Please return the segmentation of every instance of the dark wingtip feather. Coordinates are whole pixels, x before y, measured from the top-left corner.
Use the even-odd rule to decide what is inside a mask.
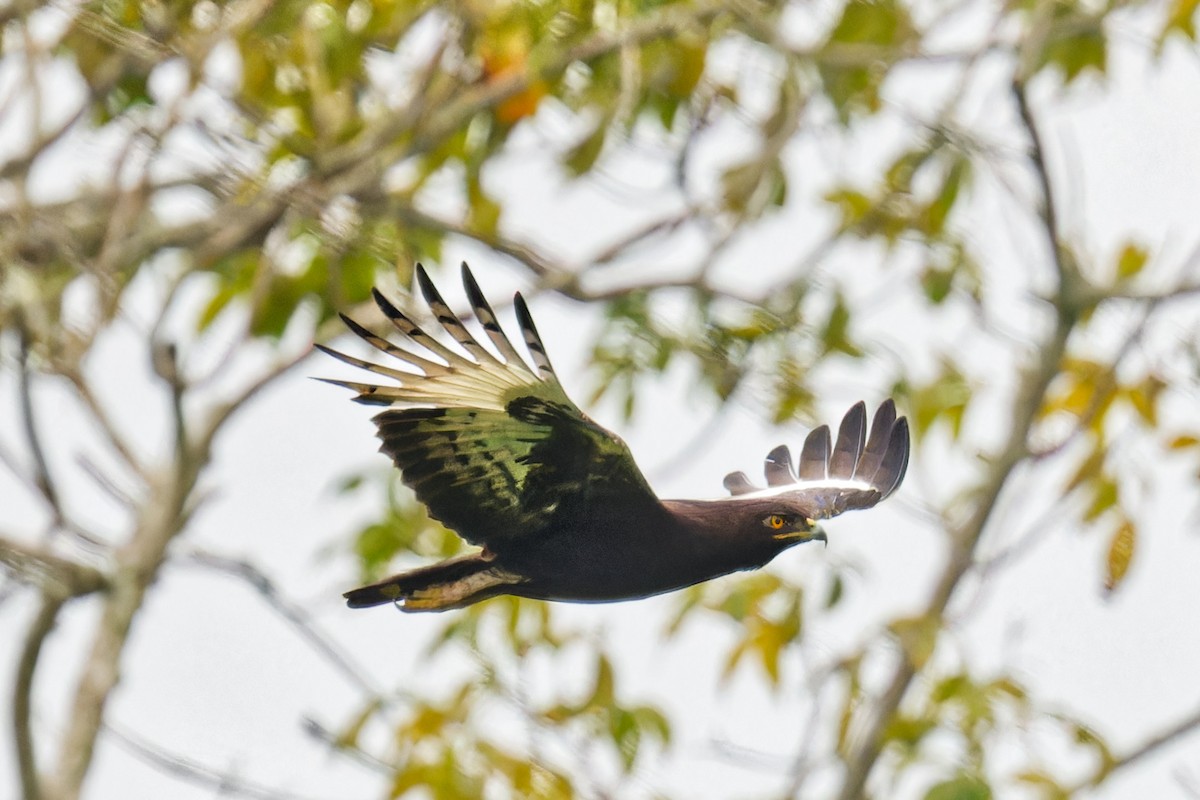
[[[779,445],[771,451],[765,459],[764,470],[768,486],[774,487],[794,483],[796,479],[793,469],[790,449],[785,445]]]
[[[830,459],[829,474],[831,478],[850,479],[854,477],[857,465],[865,444],[866,434],[866,408],[864,402],[860,401],[851,407],[845,415],[839,427],[837,439]]]
[[[726,489],[734,496],[756,491],[757,487],[753,485],[745,474],[740,471],[728,473],[724,479],[723,484]]]
[[[385,394],[375,395],[383,387],[363,383],[318,377],[312,379],[354,391],[358,394],[353,400],[358,403],[366,405],[392,405],[393,398]]]
[[[831,446],[831,434],[827,425],[821,425],[810,432],[802,447],[797,473],[801,481],[812,480],[825,480],[828,476],[828,469]]]
[[[536,367],[543,378],[549,379],[556,377],[554,371],[525,299],[520,292],[515,292],[514,297],[514,307],[523,336],[524,340]]]
[[[401,319],[406,319],[403,314],[391,301],[386,298],[378,288],[374,287],[371,290],[372,297],[376,305],[385,316],[392,320]],[[344,321],[348,318],[345,315],[339,314]]]
[[[463,284],[475,315],[476,321],[480,324],[502,358],[506,363],[524,365],[524,361],[514,347],[501,326],[495,313],[479,286],[467,264],[464,260],[461,265]]]
[[[374,334],[359,323],[347,315],[339,312],[339,317],[346,326],[350,330],[359,337],[369,341],[374,338]],[[329,352],[327,349],[325,352]]]
[[[871,482],[879,491],[883,500],[897,489],[905,476],[910,455],[910,439],[907,419],[902,417],[893,426],[889,437],[886,451],[878,469]]]
[[[415,270],[418,286],[427,303],[431,305],[438,303],[445,305],[441,296],[425,268],[419,263]]]
[[[891,433],[896,421],[896,412],[894,402],[890,398],[879,406],[872,419],[870,433],[864,450],[855,473],[866,481],[871,481],[878,470],[885,456]]]

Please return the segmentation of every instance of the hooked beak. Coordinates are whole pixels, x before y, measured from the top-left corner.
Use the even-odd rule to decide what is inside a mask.
[[[825,531],[820,525],[810,520],[808,529],[791,531],[785,533],[775,534],[774,539],[782,541],[793,541],[797,543],[801,543],[813,541],[820,541],[827,547],[828,543],[828,539]]]

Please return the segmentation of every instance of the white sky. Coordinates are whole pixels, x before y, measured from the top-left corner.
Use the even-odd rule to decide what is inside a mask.
[[[778,789],[808,719],[804,666],[827,661],[875,633],[886,619],[924,604],[941,561],[941,541],[917,509],[963,488],[971,453],[952,453],[936,435],[913,459],[908,480],[894,502],[832,521],[829,548],[800,547],[779,558],[774,569],[819,588],[837,562],[857,567],[846,604],[826,615],[810,608],[804,658],[790,653],[778,697],[762,691],[755,666],[744,667],[724,690],[713,690],[736,631],[727,625],[697,622],[668,644],[658,638],[677,601],[672,596],[619,605],[563,607],[559,618],[612,644],[627,697],[660,703],[677,725],[671,754],[647,768],[644,785],[687,797],[757,796]],[[1195,622],[1200,596],[1196,485],[1165,479],[1167,471],[1149,462],[1139,550],[1126,585],[1108,601],[1102,594],[1104,535],[1049,527],[1024,558],[986,587],[950,650],[980,671],[1011,670],[1041,699],[1085,718],[1120,752],[1197,707],[1200,648]],[[379,795],[378,781],[303,734],[303,718],[337,729],[362,698],[242,583],[181,563],[168,566],[137,623],[108,720],[160,746],[260,783],[315,798]],[[337,547],[373,512],[370,504],[333,497],[334,479],[369,464],[382,469],[367,411],[304,375],[346,374],[315,358],[256,399],[225,433],[207,482],[215,494],[176,551],[199,547],[245,558],[266,568],[288,595],[313,612],[322,628],[383,688],[436,692],[469,665],[442,658],[434,668],[420,662],[423,644],[445,619],[345,610],[339,593],[355,582],[354,565]],[[1200,58],[1174,43],[1157,66],[1131,46],[1116,49],[1107,86],[1086,79],[1064,99],[1048,86],[1037,92],[1067,228],[1103,264],[1128,237],[1150,243],[1166,267],[1178,264],[1197,239],[1196,187],[1200,178]],[[603,404],[595,415],[625,438],[657,489],[666,496],[714,497],[726,472],[740,468],[757,479],[760,459],[781,440],[798,447],[804,427],[768,428],[750,403],[732,408],[710,442],[665,474],[660,467],[709,419],[712,406],[689,391],[685,369],[641,389],[638,417],[629,426]],[[487,176],[508,203],[507,228],[576,264],[647,212],[610,188],[653,179],[645,154],[616,163],[603,181],[564,186],[545,166],[529,166],[540,144],[531,136]],[[899,295],[861,329],[865,340],[928,370],[934,352],[950,352],[964,360],[981,396],[966,439],[985,448],[1006,425],[995,413],[1011,378],[1004,371],[1022,348],[965,334],[970,321],[946,315],[912,326],[905,315],[921,306]],[[134,320],[108,335],[90,366],[125,430],[140,433],[146,452],[162,451],[166,400],[150,385],[136,309],[156,291],[144,281],[131,302]],[[1012,269],[999,296],[1017,331],[1036,317],[1025,293],[1029,276],[1042,272],[1040,243],[1025,242],[1027,223],[983,186],[967,222],[975,239],[997,258],[991,270]],[[736,244],[720,275],[731,282],[791,265],[820,237],[810,209],[794,204]],[[92,601],[71,604],[43,655],[36,690],[38,728],[53,741],[96,608]],[[566,389],[581,401],[594,383],[583,367],[595,311],[559,299],[539,298],[532,309]],[[146,767],[109,743],[102,745],[87,797],[208,797],[214,794]],[[845,144],[801,145],[787,155],[800,184],[869,169],[898,138],[884,125]],[[1200,784],[1200,737],[1194,736],[1108,784],[1096,797],[1169,797],[1181,795],[1177,772]],[[70,475],[76,451],[96,452],[95,441],[54,386],[43,383],[37,397],[55,468]],[[821,411],[830,423],[861,396],[873,407],[892,378],[887,357],[830,371]],[[1025,476],[1009,489],[991,545],[1014,539],[1041,516],[1044,486]],[[468,257],[486,293],[501,299],[515,286],[514,275],[495,254],[450,246],[446,265]],[[39,511],[1,474],[0,530],[38,531]],[[77,511],[103,531],[120,527],[114,508],[76,475],[68,482]],[[831,263],[826,272],[860,297],[873,297],[867,274],[894,287],[897,276],[868,263]],[[535,697],[587,682],[585,671],[534,663],[526,678]],[[1013,113],[1002,85],[982,85],[973,125],[986,132],[993,115],[1006,126]],[[19,641],[34,605],[23,591],[0,604],[0,641]],[[613,269],[627,278],[647,264],[664,271],[690,263],[685,242]],[[11,361],[0,375],[0,439],[18,442]],[[919,108],[924,76],[913,70],[888,87],[892,101]],[[1155,334],[1196,341],[1196,312]],[[728,162],[731,148],[718,139],[696,156],[701,164]],[[1200,405],[1194,389],[1170,415],[1193,420]],[[0,784],[14,786],[12,753],[0,749]],[[14,656],[0,655],[0,684],[11,687]],[[439,280],[447,297],[462,301],[452,269]],[[512,724],[504,708],[496,708],[494,725]]]

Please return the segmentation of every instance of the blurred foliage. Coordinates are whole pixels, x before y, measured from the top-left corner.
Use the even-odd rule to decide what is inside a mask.
[[[79,385],[90,343],[122,313],[127,289],[139,275],[151,274],[165,297],[153,337],[184,286],[204,296],[187,321],[201,345],[237,333],[230,351],[280,348],[289,331],[324,340],[336,334],[335,313],[367,302],[372,285],[408,286],[415,260],[438,260],[447,242],[473,241],[501,252],[542,289],[602,305],[603,324],[591,348],[596,392],[634,417],[650,380],[682,363],[701,396],[715,404],[750,402],[776,424],[812,419],[829,366],[888,372],[922,446],[938,430],[960,445],[987,372],[951,341],[919,372],[882,343],[871,310],[911,290],[928,315],[974,315],[988,331],[998,265],[978,245],[964,216],[980,175],[995,176],[996,146],[956,114],[960,93],[889,149],[877,168],[849,170],[826,186],[793,169],[793,145],[870,136],[889,112],[889,88],[904,68],[945,69],[965,86],[981,64],[1064,89],[1106,75],[1115,23],[1131,4],[1030,0],[996,6],[987,41],[969,52],[945,51],[932,34],[956,9],[901,0],[846,0],[815,13],[802,4],[714,2],[390,2],[359,0],[215,3],[99,0],[66,6],[16,4],[5,11],[4,66],[63,70],[88,90],[66,125],[38,119],[28,151],[0,164],[5,224],[0,227],[0,331],[18,331],[34,367]],[[371,697],[348,719],[335,744],[384,766],[389,797],[616,797],[677,738],[667,712],[628,696],[606,643],[560,626],[549,604],[499,598],[440,618],[428,663],[468,654],[478,669],[435,694]],[[876,639],[829,670],[842,705],[823,757],[850,761],[874,690],[862,664],[879,649],[898,652],[923,676],[882,730],[892,781],[910,768],[935,766],[928,800],[987,798],[1016,783],[1049,798],[1072,793],[1052,764],[993,764],[988,747],[1004,725],[1050,711],[1010,676],[981,677],[964,668],[946,671],[947,622],[940,613],[887,620]],[[1036,432],[1055,440],[1032,460],[1060,458],[1074,465],[1060,490],[1075,509],[1058,521],[1109,536],[1100,584],[1116,592],[1135,566],[1142,532],[1121,434],[1150,434],[1163,454],[1200,464],[1200,432],[1160,430],[1171,381],[1152,367],[1132,375],[1116,353],[1070,349],[1039,402]],[[649,141],[658,159],[674,164],[673,204],[684,209],[596,257],[596,272],[682,230],[699,232],[708,248],[687,279],[666,279],[646,269],[615,289],[595,289],[587,270],[553,260],[507,225],[511,199],[489,172],[530,131],[569,182],[605,177],[612,164]],[[803,650],[812,614],[837,614],[857,584],[836,567],[803,582],[767,572],[684,590],[665,635],[678,637],[692,620],[718,620],[733,636],[720,674],[750,673],[777,692],[791,680],[788,657]],[[383,510],[349,539],[364,578],[378,578],[412,557],[444,557],[459,551],[460,539],[429,520],[390,472],[348,476],[339,490],[370,495]],[[827,238],[811,258],[775,271],[744,266],[732,281],[716,267],[738,234],[798,208],[803,197]],[[1093,294],[1064,312],[1085,336],[1103,299],[1139,291],[1158,254],[1149,245],[1129,240],[1106,267],[1084,271]],[[125,141],[101,177],[82,177],[54,202],[29,192],[30,174],[72,144]],[[589,679],[558,696],[524,696],[522,665],[579,663],[591,663]],[[1196,40],[1197,0],[1169,0],[1155,19],[1154,45]],[[494,702],[535,731],[587,747],[541,755],[534,735],[513,738],[487,715]],[[884,287],[869,296],[857,276],[823,268],[828,256],[848,253],[883,263]],[[1116,759],[1083,721],[1055,716],[1071,746],[1096,755],[1098,784]],[[696,152],[723,126],[746,144],[697,175]],[[45,51],[27,51],[21,35],[53,22],[62,28]],[[92,294],[88,314],[70,318],[68,294],[84,286]],[[600,750],[600,768],[572,752]]]

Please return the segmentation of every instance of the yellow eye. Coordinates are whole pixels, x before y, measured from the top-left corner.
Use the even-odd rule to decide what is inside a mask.
[[[782,529],[786,524],[786,519],[781,515],[773,514],[763,519],[763,524],[771,529],[778,530]]]

